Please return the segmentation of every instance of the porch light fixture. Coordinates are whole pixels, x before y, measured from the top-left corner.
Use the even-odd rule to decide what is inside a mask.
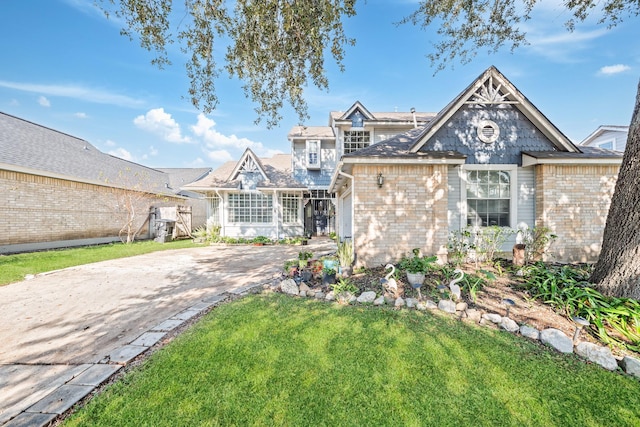
[[[381,172],[380,172],[377,177],[377,184],[380,189],[383,186],[384,182],[384,178]]]

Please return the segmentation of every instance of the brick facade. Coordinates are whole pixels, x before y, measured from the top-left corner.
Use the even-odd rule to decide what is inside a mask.
[[[595,261],[600,253],[603,233],[619,169],[619,165],[537,165],[536,170],[536,227],[549,227],[558,238],[550,250],[556,260],[572,262],[580,262]]]
[[[118,236],[122,222],[117,218],[123,214],[116,209],[119,190],[108,187],[10,171],[0,170],[0,189],[6,201],[0,208],[0,216],[3,222],[2,227],[3,231],[0,235],[0,246],[8,245]],[[140,216],[136,226],[142,225],[147,218],[150,206],[167,206],[199,204],[203,206],[194,209],[194,213],[203,218],[204,202],[196,200],[186,200],[182,198],[162,197],[147,195],[140,204]]]
[[[448,234],[447,217],[447,165],[386,165],[382,166],[364,165],[357,165],[352,169],[355,178],[354,211],[354,242],[358,265],[374,266],[397,261],[414,248],[420,248],[424,254],[434,254],[445,255]],[[379,188],[376,181],[377,173],[382,173],[384,180],[383,186]]]

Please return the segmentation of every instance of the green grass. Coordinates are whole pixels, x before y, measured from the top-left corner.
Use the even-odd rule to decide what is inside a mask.
[[[640,382],[624,375],[610,372],[504,332],[469,325],[448,317],[415,311],[399,311],[369,307],[342,306],[276,294],[252,296],[218,307],[196,325],[92,400],[65,422],[64,426],[272,426],[569,426],[640,426]]]
[[[128,245],[122,243],[56,250],[0,256],[0,286],[22,280],[29,274],[35,274],[85,264],[101,261],[138,255],[156,251],[194,247],[193,241],[189,239],[169,242],[164,244],[153,241],[136,242]]]

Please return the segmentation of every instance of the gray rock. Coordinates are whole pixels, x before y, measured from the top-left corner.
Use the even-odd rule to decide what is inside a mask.
[[[483,319],[495,324],[500,324],[502,320],[502,316],[498,314],[494,313],[485,313],[481,315],[482,319]]]
[[[640,360],[629,356],[625,356],[620,363],[621,368],[628,374],[640,378]]]
[[[520,334],[525,337],[535,340],[538,340],[540,335],[539,331],[535,328],[530,326],[522,325],[520,328]]]
[[[376,306],[380,306],[385,304],[385,300],[384,296],[381,296],[379,297],[373,301],[373,305]]]
[[[475,309],[468,309],[466,310],[467,318],[468,320],[473,322],[475,323],[479,323],[481,319],[482,315],[482,314],[479,310]]]
[[[325,299],[326,297],[325,293],[321,291],[319,291],[315,293],[315,298],[318,299]]]
[[[311,297],[311,298],[315,297],[316,291],[312,290],[308,290],[307,292],[306,290],[306,295],[307,297]]]
[[[553,328],[549,328],[540,332],[540,341],[546,345],[551,347],[562,353],[573,353],[573,343],[571,339],[561,331],[557,329]]]
[[[396,300],[396,299],[391,296],[392,295],[386,294],[384,295],[385,303],[389,305],[394,305]]]
[[[414,298],[408,298],[405,300],[407,308],[415,308],[418,302],[418,300]]]
[[[287,279],[283,281],[282,281],[280,285],[280,288],[283,293],[291,295],[299,295],[299,291],[298,287],[296,283],[293,279]]]
[[[310,288],[307,284],[303,283],[301,283],[300,287],[299,285],[299,290],[302,291],[306,292],[310,290]]]
[[[438,302],[438,309],[445,312],[453,314],[457,313],[456,312],[456,303],[450,300],[447,300],[443,299]]]
[[[611,350],[607,347],[602,347],[590,342],[579,342],[575,347],[576,354],[590,361],[599,365],[605,369],[612,371],[616,370],[618,366],[616,359],[612,356]]]
[[[463,311],[467,310],[468,306],[468,304],[464,302],[458,302],[456,305],[456,311]]]
[[[434,310],[438,308],[437,304],[434,301],[430,300],[426,300],[425,303],[426,308],[429,310]]]
[[[500,323],[500,327],[505,330],[509,332],[515,333],[516,332],[520,329],[517,323],[513,320],[507,317],[502,317],[502,319]]]
[[[348,295],[350,295],[348,299],[348,303],[350,304],[354,304],[357,300],[357,297],[355,295],[351,294]]]
[[[405,302],[403,298],[402,297],[398,297],[395,301],[394,306],[397,307],[403,307],[405,306]]]
[[[335,296],[334,291],[329,291],[325,297],[325,299],[328,301],[335,301]]]
[[[426,303],[422,301],[418,301],[416,304],[416,309],[420,311],[424,311],[427,310]]]
[[[368,292],[364,292],[358,297],[357,298],[357,302],[360,303],[373,303],[373,302],[376,298],[376,293],[373,291],[366,291]]]
[[[341,292],[335,296],[337,301],[342,304],[349,304],[357,299],[354,295],[349,292]]]

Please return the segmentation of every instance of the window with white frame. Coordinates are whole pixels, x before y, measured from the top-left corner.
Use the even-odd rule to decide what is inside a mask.
[[[370,145],[370,132],[363,130],[352,130],[348,131],[344,131],[344,155],[367,147]]]
[[[307,154],[307,169],[319,169],[321,165],[320,160],[320,148],[321,148],[319,140],[309,140],[306,142]]]
[[[260,193],[233,193],[228,196],[229,212],[229,222],[234,223],[271,223],[273,218],[273,200],[272,195],[267,195]]]
[[[209,203],[209,218],[212,223],[219,226],[220,222],[219,210],[220,204],[220,199],[217,195],[208,199]]]
[[[511,172],[503,170],[469,170],[467,173],[466,194],[467,204],[467,226],[480,226],[484,227],[491,226],[510,226],[511,214]]]
[[[614,142],[613,140],[609,140],[609,141],[602,142],[598,144],[598,146],[599,148],[612,150],[614,149]]]
[[[301,223],[300,216],[300,211],[301,195],[299,194],[283,193],[281,196],[281,205],[282,209],[283,223],[292,224],[297,224]]]

